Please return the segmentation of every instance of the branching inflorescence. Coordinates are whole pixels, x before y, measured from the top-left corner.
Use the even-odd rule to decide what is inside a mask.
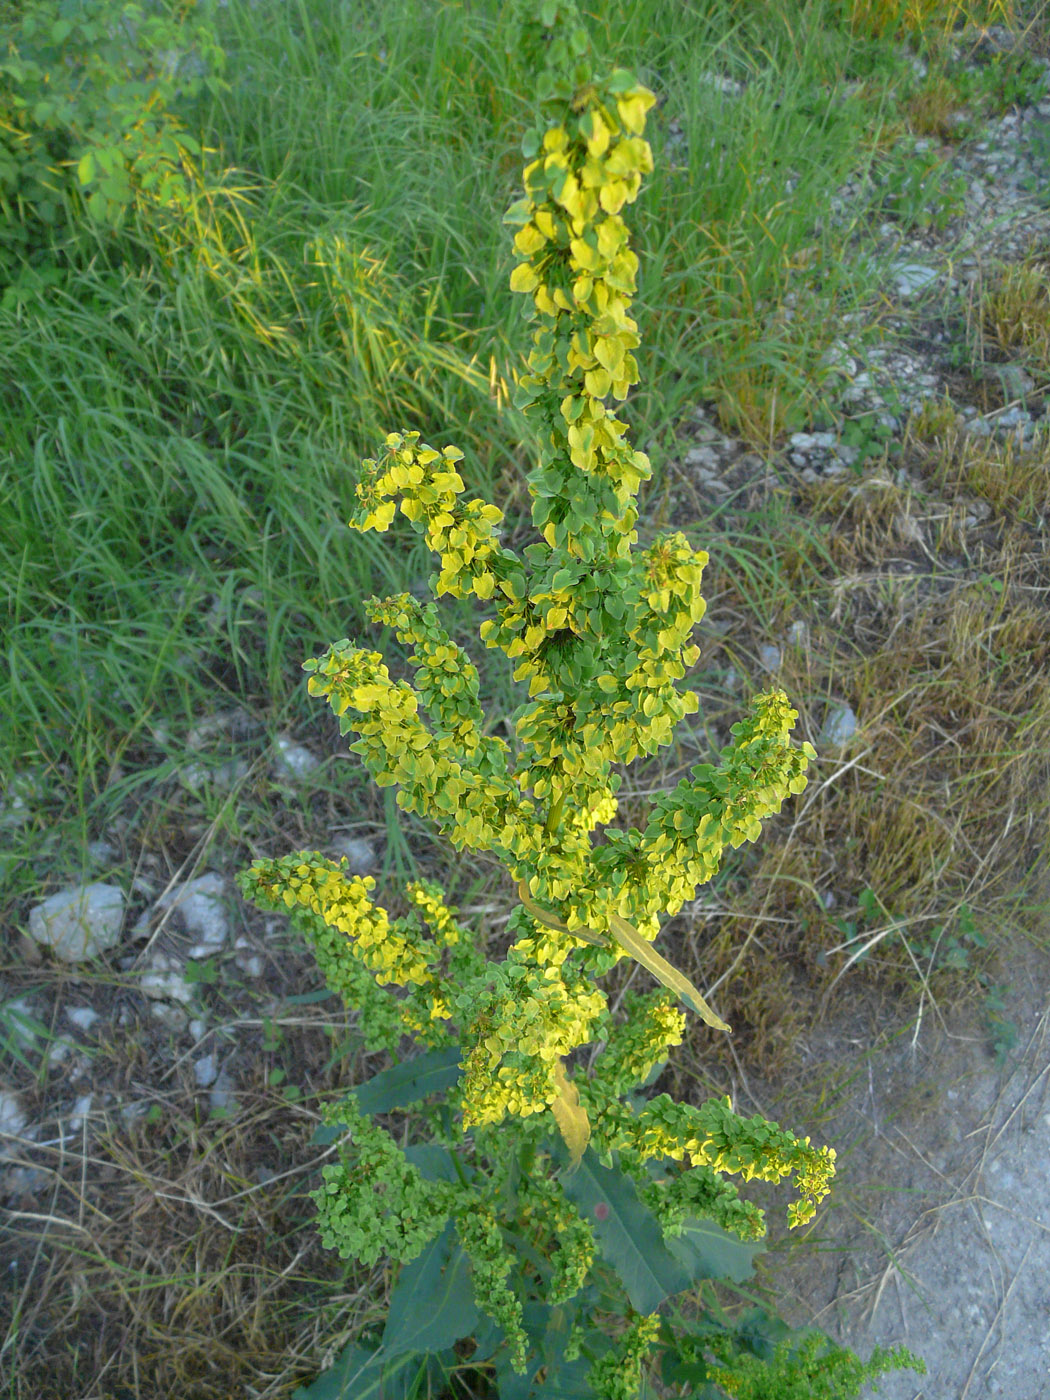
[[[528,700],[512,716],[517,748],[483,733],[478,671],[441,625],[436,608],[405,593],[366,604],[367,615],[409,645],[415,683],[392,679],[380,654],[342,640],[305,665],[311,695],[325,698],[378,786],[398,785],[397,804],[432,820],[456,849],[492,852],[509,870],[520,899],[509,920],[514,942],[502,962],[489,962],[433,883],[409,885],[413,913],[394,921],[369,898],[375,882],[313,852],[257,861],[240,878],[244,894],[262,908],[292,910],[331,986],[359,1011],[366,1044],[394,1049],[408,1032],[434,1057],[459,1046],[444,1113],[426,1112],[451,1164],[446,1175],[428,1178],[352,1099],[330,1114],[351,1136],[340,1166],[326,1168],[318,1201],[325,1241],[350,1258],[412,1260],[453,1221],[469,1261],[475,1305],[502,1328],[516,1370],[526,1365],[521,1300],[529,1269],[512,1285],[504,1231],[522,1230],[553,1270],[545,1288],[558,1303],[580,1294],[595,1258],[595,1222],[583,1218],[550,1168],[562,1139],[572,1171],[586,1152],[632,1179],[668,1240],[691,1218],[710,1219],[741,1240],[763,1233],[762,1211],[739,1198],[730,1176],[776,1183],[793,1174],[799,1198],[789,1209],[792,1226],[810,1219],[832,1180],[834,1154],[759,1118],[739,1118],[726,1098],[695,1107],[662,1096],[640,1106],[626,1100],[683,1040],[684,1005],[727,1032],[697,990],[652,948],[662,914],[674,915],[717,870],[726,849],[758,838],[762,819],[803,788],[812,746],[788,739],[797,715],[779,689],[756,696],[717,765],[703,764],[653,804],[645,831],[612,829],[620,780],[610,768],[656,752],[700,702],[674,686],[700,654],[690,635],[705,613],[700,581],[708,556],[675,531],[636,553],[636,494],[652,469],[606,401],[623,401],[637,378],[637,324],[629,315],[638,266],[621,213],[653,166],[643,128],[654,96],[622,69],[598,79],[574,5],[557,0],[521,23],[519,52],[543,65],[539,104],[548,124],[523,138],[525,196],[506,213],[519,259],[509,281],[535,331],[513,404],[539,426],[540,458],[528,481],[538,541],[517,554],[500,543],[501,510],[476,498],[464,504],[459,449],[421,445],[418,433],[390,433],[379,458],[365,461],[352,529],[387,531],[399,510],[440,561],[432,592],[493,604],[497,617],[481,624],[480,638],[515,663],[514,681],[528,681]],[[625,998],[625,1016],[615,1019],[596,980],[626,955],[638,959],[664,989]],[[629,1368],[655,1333],[643,1315],[619,1342]],[[572,1051],[601,1043],[592,1072],[569,1077]]]

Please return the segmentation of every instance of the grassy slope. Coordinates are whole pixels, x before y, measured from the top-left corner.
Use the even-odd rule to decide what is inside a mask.
[[[468,488],[508,512],[512,546],[528,543],[529,428],[505,403],[528,333],[505,286],[513,260],[501,217],[520,181],[519,138],[532,117],[524,83],[500,45],[496,4],[379,4],[350,23],[331,2],[251,6],[234,0],[214,18],[236,88],[191,114],[214,149],[193,226],[147,217],[123,240],[74,252],[76,277],[0,316],[2,572],[7,599],[0,774],[26,821],[7,826],[0,885],[10,990],[39,989],[58,1007],[64,974],[22,967],[16,931],[32,902],[93,874],[86,843],[103,836],[119,848],[106,879],[178,879],[207,868],[232,872],[254,854],[327,846],[336,831],[377,835],[391,914],[403,912],[399,881],[422,870],[439,878],[466,914],[505,907],[499,869],[454,858],[366,782],[303,684],[299,662],[346,634],[399,658],[395,639],[373,634],[359,602],[424,582],[432,563],[408,529],[365,537],[346,530],[356,465],[394,427],[464,448]],[[878,341],[886,274],[874,249],[881,194],[850,233],[813,221],[846,177],[903,169],[898,138],[938,129],[954,98],[949,76],[918,82],[890,41],[851,31],[845,5],[635,3],[593,6],[591,33],[613,62],[628,63],[662,98],[648,125],[657,168],[627,218],[640,259],[641,383],[624,410],[655,471],[641,502],[644,539],[669,522],[710,552],[708,633],[695,677],[706,731],[625,776],[620,820],[637,825],[650,799],[718,742],[763,680],[757,651],[795,618],[809,621],[809,645],[786,651],[781,679],[813,740],[830,696],[847,700],[864,722],[862,749],[821,759],[807,793],[719,875],[705,919],[679,919],[670,934],[684,970],[717,993],[746,1065],[774,1074],[794,1067],[806,1023],[844,992],[904,1015],[929,999],[982,996],[1001,979],[992,927],[1047,820],[1035,796],[1050,729],[1039,531],[1050,493],[1045,466],[1002,463],[960,447],[932,411],[911,426],[905,449],[929,496],[895,483],[799,485],[722,504],[682,495],[672,445],[683,414],[701,399],[763,455],[793,430],[835,421],[822,357],[853,314],[855,343]],[[12,1395],[85,1394],[116,1334],[138,1338],[110,1372],[147,1393],[282,1395],[317,1362],[329,1331],[374,1317],[375,1283],[343,1275],[309,1240],[312,1106],[363,1066],[342,1061],[341,1020],[306,1008],[273,1018],[273,998],[311,989],[317,978],[278,928],[267,924],[268,986],[241,986],[232,967],[208,990],[214,1019],[235,1026],[250,1077],[239,1116],[202,1122],[189,1104],[186,1044],[165,1073],[158,1029],[135,1000],[130,1032],[104,1041],[95,1064],[100,1084],[150,1083],[158,1121],[129,1146],[115,1126],[93,1153],[91,1202],[102,1212],[84,1262],[75,1233],[51,1238],[43,1256],[29,1243],[6,1344],[20,1361]],[[483,610],[444,602],[451,631],[475,656],[493,725],[520,704],[505,667],[476,641]],[[679,1096],[725,1087],[717,1052],[699,1035],[661,1085]],[[300,790],[276,782],[266,763],[276,734],[289,732],[328,760]],[[908,547],[907,517],[920,520],[941,586],[909,591],[884,566]],[[1039,306],[1039,285],[978,308],[978,324],[1000,343]],[[945,563],[972,549],[961,522],[974,495],[992,508],[972,564],[988,586]],[[134,977],[97,972],[83,985],[111,1008]],[[60,1302],[72,1269],[91,1277],[92,1305],[69,1310]],[[41,1066],[24,1087],[43,1113],[62,1088]],[[689,169],[672,174],[667,143],[671,115],[688,138]],[[705,69],[749,82],[733,104],[698,78]],[[203,742],[193,729],[216,711],[241,713],[241,722]],[[872,939],[866,963],[832,986],[858,933]],[[260,1155],[291,1176],[271,1193],[252,1184]],[[233,1239],[192,1201],[229,1200]],[[270,1073],[283,1063],[304,1094],[289,1105]],[[990,70],[980,110],[993,113],[1003,79]],[[303,1322],[304,1288],[318,1299],[318,1319]],[[724,686],[727,664],[744,677],[743,695]],[[817,896],[832,883],[840,897],[832,913]],[[191,761],[212,771],[205,783],[188,782]],[[155,1192],[181,1180],[167,1208]],[[902,217],[922,219],[929,194]]]

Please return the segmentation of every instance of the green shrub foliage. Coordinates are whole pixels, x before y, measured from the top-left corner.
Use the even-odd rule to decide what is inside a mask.
[[[53,281],[63,258],[85,228],[102,238],[124,229],[132,206],[183,209],[190,197],[201,147],[176,113],[180,102],[192,102],[204,87],[215,94],[224,87],[225,56],[208,24],[190,16],[197,0],[164,0],[159,14],[132,0],[31,0],[27,5],[0,11],[0,208],[5,218],[0,234],[0,289],[8,306],[18,291]],[[176,75],[172,57],[191,49],[204,65],[204,73]]]

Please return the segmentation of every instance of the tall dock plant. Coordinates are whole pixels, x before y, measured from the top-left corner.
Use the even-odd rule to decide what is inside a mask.
[[[517,51],[534,70],[543,125],[523,138],[525,196],[506,211],[519,261],[509,282],[535,332],[513,403],[540,426],[541,455],[528,480],[538,541],[517,554],[500,544],[501,510],[479,499],[463,502],[458,448],[421,445],[418,433],[390,433],[378,460],[365,460],[352,529],[387,531],[398,508],[441,561],[432,592],[494,603],[498,618],[481,624],[481,640],[504,651],[530,698],[512,716],[518,749],[483,733],[477,669],[441,625],[436,606],[405,593],[366,604],[367,615],[410,645],[416,683],[392,680],[380,654],[341,640],[304,665],[311,695],[325,698],[379,786],[398,785],[397,804],[431,819],[455,848],[495,853],[517,890],[508,954],[493,962],[432,881],[407,886],[414,912],[395,921],[369,897],[376,883],[313,851],[256,861],[238,876],[243,894],[264,910],[287,909],[310,943],[329,986],[357,1011],[367,1047],[395,1051],[407,1032],[424,1052],[379,1074],[329,1110],[316,1141],[340,1141],[340,1164],[325,1167],[316,1199],[324,1244],[369,1266],[385,1257],[401,1266],[379,1350],[348,1347],[322,1393],[378,1397],[409,1358],[457,1362],[454,1344],[474,1335],[473,1363],[493,1367],[504,1400],[534,1395],[636,1397],[651,1348],[727,1386],[745,1354],[710,1319],[692,1341],[671,1333],[659,1307],[705,1278],[746,1278],[765,1227],[762,1210],[740,1197],[733,1179],[794,1182],[789,1224],[809,1222],[834,1176],[834,1154],[759,1117],[741,1118],[726,1097],[696,1105],[638,1096],[682,1040],[686,1010],[723,1035],[729,1028],[654,946],[662,914],[674,915],[717,870],[726,848],[757,839],[763,818],[804,787],[812,748],[788,740],[797,713],[779,689],[757,695],[720,758],[654,801],[646,831],[613,829],[620,778],[609,770],[669,743],[676,723],[699,708],[695,693],[674,688],[699,653],[690,636],[705,614],[700,582],[708,556],[674,532],[635,554],[636,493],[652,469],[607,401],[623,401],[636,380],[637,323],[629,316],[638,265],[622,215],[654,163],[643,130],[654,96],[622,68],[600,78],[573,0],[547,0],[514,16]],[[599,981],[620,959],[635,958],[660,985],[611,1011]],[[431,1139],[405,1148],[375,1117],[407,1109]],[[601,1046],[589,1073],[572,1060],[575,1050]]]

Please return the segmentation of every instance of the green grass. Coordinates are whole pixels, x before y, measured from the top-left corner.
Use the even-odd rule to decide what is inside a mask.
[[[23,966],[16,933],[33,903],[80,879],[181,878],[365,830],[386,839],[380,876],[429,873],[499,930],[500,870],[443,850],[424,826],[374,790],[306,689],[300,662],[345,635],[405,665],[395,638],[365,620],[362,599],[424,586],[433,561],[403,522],[383,536],[348,531],[356,469],[394,428],[463,448],[467,490],[506,511],[510,546],[530,541],[531,428],[507,404],[529,340],[507,282],[514,259],[501,216],[519,192],[521,136],[533,119],[528,82],[503,48],[497,3],[231,3],[206,11],[229,58],[232,89],[181,114],[207,147],[190,221],[143,206],[119,237],[55,234],[59,281],[0,310],[0,574],[4,604],[0,763],[6,808],[0,882],[7,981],[64,995],[61,969]],[[1002,60],[963,80],[930,30],[910,39],[931,70],[917,79],[879,5],[639,1],[589,6],[590,34],[612,63],[631,67],[661,98],[647,125],[657,168],[625,215],[639,259],[640,383],[623,412],[655,470],[640,499],[640,536],[679,527],[710,554],[698,676],[707,751],[763,681],[757,650],[798,616],[811,622],[811,647],[787,652],[781,679],[812,742],[831,698],[847,699],[866,723],[860,760],[822,756],[806,794],[713,882],[721,913],[679,931],[684,972],[718,992],[749,1064],[780,1070],[862,936],[880,935],[838,986],[865,975],[913,1010],[933,997],[980,996],[996,946],[940,968],[931,928],[955,930],[962,907],[986,929],[1046,824],[1035,788],[1050,737],[1039,528],[1050,496],[1046,468],[961,447],[932,409],[910,426],[907,446],[932,505],[895,484],[797,483],[717,501],[695,490],[675,448],[692,405],[711,402],[723,428],[768,458],[791,430],[845,424],[825,356],[850,317],[853,353],[883,341],[888,258],[875,250],[879,222],[946,227],[955,195],[931,167],[920,190],[909,138],[942,131],[960,99],[987,117],[1016,101],[1030,75]],[[28,1253],[5,1346],[18,1360],[11,1396],[71,1395],[92,1380],[83,1304],[64,1312],[58,1296],[79,1267],[110,1323],[150,1339],[142,1360],[120,1360],[121,1384],[154,1394],[284,1396],[316,1366],[331,1335],[374,1314],[375,1280],[347,1284],[315,1245],[302,1195],[282,1222],[280,1196],[244,1186],[262,1149],[298,1180],[312,1168],[307,1108],[349,1078],[344,1039],[313,1007],[286,1018],[296,1049],[283,1066],[305,1095],[292,1106],[260,1069],[248,1118],[201,1123],[183,1063],[161,1094],[162,1113],[129,1145],[114,1128],[92,1157],[116,1163],[87,1255],[76,1230]],[[1045,280],[1034,262],[969,309],[972,360],[990,344],[1047,372]],[[485,610],[443,600],[445,620],[479,667],[489,726],[500,724],[524,698],[476,635]],[[938,601],[882,576],[902,547],[901,514],[924,519],[947,593]],[[686,738],[624,782],[621,817],[629,824],[698,757]],[[116,1083],[155,1076],[157,1027],[147,1020],[103,1047]],[[975,494],[993,508],[977,566],[1002,589],[983,593],[942,561],[967,548],[961,522]],[[258,1036],[260,993],[228,969],[209,993],[212,1018]],[[326,760],[305,786],[277,782],[267,765],[273,739],[288,732]],[[303,951],[273,932],[277,999],[317,985]],[[825,217],[835,188],[871,175],[870,205],[842,230]],[[871,890],[879,903],[825,911],[831,851],[839,891]],[[103,999],[133,990],[135,974],[81,969]],[[236,1244],[196,1201],[235,1197]],[[95,876],[86,845],[104,836],[120,849],[106,876]],[[241,715],[235,730],[202,741],[195,727],[218,711]],[[705,70],[748,83],[735,101],[700,79]],[[176,1204],[144,1205],[141,1193],[177,1179]],[[672,116],[685,134],[688,163],[668,143]],[[231,787],[221,767],[239,757],[246,766]],[[743,680],[735,693],[720,684],[729,663]],[[303,1316],[305,1278],[318,1318]]]

